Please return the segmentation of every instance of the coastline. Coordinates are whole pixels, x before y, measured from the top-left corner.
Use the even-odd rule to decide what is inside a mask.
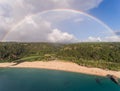
[[[56,60],[52,61],[45,62],[43,61],[27,62],[24,62],[16,65],[16,63],[0,63],[0,67],[3,68],[9,67],[12,68],[40,68],[45,69],[58,70],[65,71],[74,72],[86,74],[101,76],[105,76],[109,74],[113,75],[119,78],[120,78],[120,71],[115,71],[105,70],[98,68],[90,68],[82,66],[79,65],[71,62],[67,62]]]

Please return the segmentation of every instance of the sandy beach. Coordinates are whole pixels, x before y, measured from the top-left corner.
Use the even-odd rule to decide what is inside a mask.
[[[104,70],[99,68],[90,68],[82,66],[80,66],[76,64],[71,62],[67,62],[55,60],[55,61],[44,62],[42,61],[29,62],[25,62],[15,65],[14,64],[16,63],[0,63],[0,67],[11,67],[26,68],[39,68],[46,69],[59,70],[66,71],[75,72],[87,74],[102,76],[107,76],[105,75],[110,74],[118,77],[119,79],[120,77],[120,70],[119,72],[115,71]]]

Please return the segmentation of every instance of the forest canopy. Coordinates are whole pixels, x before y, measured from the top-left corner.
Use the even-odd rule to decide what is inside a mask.
[[[84,43],[65,44],[53,43],[26,43],[8,42],[1,42],[0,45],[0,62],[16,62],[33,61],[49,61],[58,59],[61,60],[74,62],[80,65],[86,66],[89,67],[97,67],[105,69],[116,70],[120,70],[120,43]]]

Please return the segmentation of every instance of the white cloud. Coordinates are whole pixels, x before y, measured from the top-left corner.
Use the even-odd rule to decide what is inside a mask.
[[[86,41],[91,42],[120,42],[120,36],[114,35],[112,36],[105,36],[105,37],[101,39],[100,37],[94,37],[90,36]]]
[[[31,17],[32,16],[26,16],[25,18],[27,23],[30,24],[31,24],[35,27],[38,28],[38,26],[37,25]]]
[[[55,29],[49,34],[48,39],[50,42],[66,42],[64,43],[68,42],[72,42],[76,41],[76,39],[73,35],[66,32],[63,32],[59,31],[61,30]]]
[[[99,6],[103,0],[67,0],[71,2],[69,2],[72,7],[73,8],[79,10],[85,10],[83,11],[89,10],[95,8]]]
[[[105,37],[105,39],[104,40],[108,42],[108,41],[115,42],[120,42],[120,36],[115,35],[113,36]]]
[[[22,21],[24,22],[12,31],[10,32],[9,33],[6,37],[5,40],[9,41],[9,40],[13,41],[17,41],[30,42],[39,42],[39,41],[43,42],[47,40],[47,37],[50,32],[51,34],[51,26],[50,22],[45,21],[41,18],[37,18],[35,17],[33,18],[29,16],[25,18],[25,21]]]
[[[81,22],[85,20],[82,18],[78,18],[73,21],[76,23]]]
[[[38,9],[43,10],[53,9],[60,8],[64,8],[62,9],[67,8],[68,8],[80,10],[89,10],[98,6],[99,6],[99,4],[104,0],[36,0],[38,1],[30,0],[25,0],[25,2],[26,2],[30,5],[35,6],[37,6],[33,8],[35,9],[33,10],[38,11]]]
[[[71,18],[78,16],[79,15],[81,14],[75,13],[74,13],[70,11],[67,12],[63,10],[59,11],[54,11],[54,10],[51,12],[49,12],[41,14],[42,13],[37,14],[37,16],[41,16],[46,20],[51,22],[56,23],[66,20],[73,19]],[[81,16],[79,16],[79,17],[80,17]]]
[[[78,10],[86,11],[96,7],[100,5],[99,4],[102,2],[102,0],[0,0],[0,41],[6,33],[7,32],[10,30],[20,21],[23,19],[27,16],[31,15],[31,14],[35,14],[43,11],[52,9],[64,9],[67,8],[67,9],[77,9]],[[28,28],[29,29],[28,31],[32,29],[32,27],[30,25],[35,26],[37,27],[37,24],[34,21],[28,19],[28,21],[26,23],[28,22],[29,24],[25,26],[23,25],[23,27],[26,27],[26,30],[24,30],[22,27],[20,27],[21,28],[15,31],[16,34],[18,31],[19,30],[21,32],[21,30],[20,29],[23,29],[21,34],[23,34],[24,35],[24,32],[26,32]],[[37,31],[41,29],[41,27],[38,26],[38,28],[35,28],[38,29]],[[17,35],[14,35],[15,37],[17,37]],[[43,25],[43,27],[45,26]],[[39,27],[40,29],[38,29]],[[24,30],[24,32],[23,31]]]
[[[75,37],[73,35],[66,32],[62,32],[61,30],[57,29],[53,29],[51,23],[43,19],[39,16],[39,19],[38,16],[34,17],[31,17],[29,16],[25,18],[25,21],[14,30],[12,31],[6,36],[5,41],[12,41],[27,42],[73,42],[75,41]]]
[[[16,22],[15,23],[25,17],[26,15],[33,14],[47,10],[54,9],[59,9],[64,8],[62,9],[66,8],[70,9],[85,10],[90,10],[90,9],[95,7],[99,5],[102,1],[103,0],[35,0],[37,1],[31,0],[0,0],[0,14],[4,16],[5,15],[9,15],[9,18],[13,18],[14,21],[12,22]]]
[[[87,41],[92,42],[99,42],[104,41],[99,37],[94,37],[90,36]]]

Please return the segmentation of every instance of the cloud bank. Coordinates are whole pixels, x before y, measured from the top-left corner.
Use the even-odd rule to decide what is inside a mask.
[[[99,4],[103,1],[101,0],[35,0],[37,1],[31,0],[0,0],[0,40],[2,40],[3,36],[10,30],[20,21],[27,16],[32,15],[30,14],[35,14],[46,10],[55,9],[65,9],[63,8],[71,9],[75,9],[85,11],[87,11],[98,6],[99,6]],[[44,31],[46,32],[41,31],[41,35],[47,36],[48,37],[46,29]],[[31,27],[32,30],[32,28],[30,25],[30,24],[26,26],[23,27],[26,27],[26,31],[25,29],[24,32],[25,32]],[[15,31],[14,32],[18,31],[19,30],[20,34],[22,35],[23,33],[24,35],[23,30],[21,33],[21,28],[19,29]],[[34,25],[35,27],[35,25],[36,24],[31,21],[27,21],[30,23]],[[50,35],[54,35],[55,33],[55,29],[52,34]],[[14,39],[16,39],[16,36],[18,35],[14,35]],[[63,32],[63,40],[65,36]],[[60,29],[59,31],[59,35],[61,33]],[[70,34],[70,40],[72,36]],[[52,39],[52,37],[49,37],[54,41],[56,41]],[[41,25],[38,26],[42,26],[42,22]],[[37,31],[35,31],[36,33],[37,35]],[[30,34],[28,35],[32,36]],[[44,37],[43,40],[44,42]],[[51,30],[50,28],[49,30]],[[30,33],[30,31],[28,32]],[[68,36],[67,34],[66,36]]]
[[[91,37],[93,36],[88,37],[88,40],[87,38],[86,42],[90,41],[88,42],[120,42],[120,37],[116,35],[112,35],[114,36],[107,36],[103,38],[97,37]]]
[[[66,42],[70,42],[75,41],[75,39],[74,35],[70,34],[66,32],[62,32],[61,30],[52,28],[52,26],[51,22],[44,20],[42,17],[38,16],[33,17],[27,16],[22,23],[13,30],[5,37],[5,40],[10,41],[28,42],[60,42],[58,43]]]
[[[10,30],[20,21],[25,18],[26,18],[26,21],[24,23],[25,25],[21,24],[23,25],[19,26],[20,27],[11,32],[10,33],[8,37],[11,35],[12,37],[10,38],[13,40],[20,40],[27,39],[24,41],[26,41],[30,38],[31,38],[31,41],[39,41],[35,39],[39,39],[41,41],[61,42],[65,42],[73,40],[76,40],[74,35],[70,34],[71,33],[64,32],[58,28],[52,28],[51,22],[41,20],[37,19],[32,19],[29,17],[28,16],[32,14],[36,14],[43,11],[53,9],[65,9],[63,8],[69,9],[73,9],[82,11],[86,12],[92,9],[97,7],[101,4],[103,0],[35,0],[0,0],[0,40],[2,40],[3,36]],[[118,36],[111,36],[111,39],[110,37],[106,37],[106,40],[110,40],[108,41],[115,40],[120,40]],[[96,38],[92,37],[87,38],[91,41],[100,41],[102,40],[98,37]],[[74,20],[77,22],[82,21],[82,19],[77,19],[79,20]],[[36,37],[32,38],[32,35],[36,35]],[[28,36],[24,36],[28,33],[29,33]],[[118,33],[117,33],[118,35],[120,34]],[[15,36],[12,36],[13,34]],[[8,40],[10,40],[9,38]]]

